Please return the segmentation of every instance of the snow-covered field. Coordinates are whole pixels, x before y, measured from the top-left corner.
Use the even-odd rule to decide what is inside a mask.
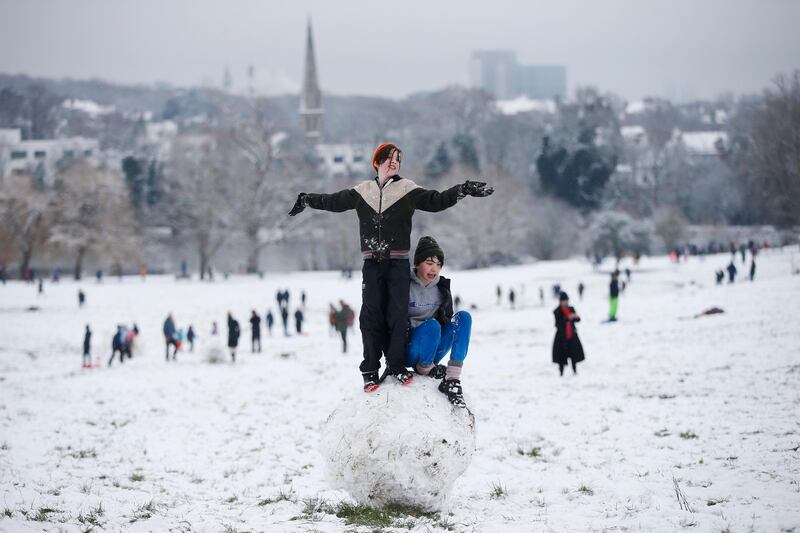
[[[800,253],[789,248],[760,255],[756,281],[714,286],[713,271],[728,264],[727,254],[674,265],[664,258],[645,258],[633,271],[633,280],[621,299],[618,324],[605,324],[609,262],[597,273],[581,260],[463,272],[445,271],[465,304],[475,304],[472,342],[463,377],[466,398],[477,419],[477,450],[440,516],[400,519],[399,530],[512,531],[800,531],[800,276],[791,275],[792,263],[800,264]],[[343,280],[336,272],[270,274],[263,279],[235,277],[210,284],[154,277],[46,284],[43,298],[34,287],[12,282],[0,287],[0,531],[84,531],[94,523],[109,531],[366,531],[376,528],[348,524],[333,513],[349,496],[327,485],[319,444],[321,424],[343,396],[360,393],[360,336],[352,333],[350,354],[342,355],[340,341],[328,334],[327,304],[342,298],[358,307],[361,279]],[[550,358],[553,327],[551,285],[559,280],[583,318],[578,329],[588,357],[573,377],[569,369],[561,379]],[[308,293],[307,336],[266,336],[262,355],[249,353],[249,310],[275,309],[275,291],[285,287],[291,290],[293,312],[302,288]],[[243,333],[237,364],[205,362],[211,320],[223,325],[228,309],[241,321]],[[161,325],[169,311],[179,327],[195,326],[200,337],[194,353],[180,352],[177,363],[164,362]],[[116,323],[135,323],[143,330],[133,361],[105,367]],[[88,322],[94,331],[93,351],[103,368],[80,369],[82,332]],[[517,310],[496,302],[496,285],[517,289]],[[726,313],[695,319],[691,316],[715,305]],[[76,294],[80,285],[87,292],[87,307],[78,310]],[[580,279],[588,286],[582,302],[578,300],[576,286]],[[676,485],[691,510],[680,509]],[[538,287],[545,287],[546,305],[539,305]]]

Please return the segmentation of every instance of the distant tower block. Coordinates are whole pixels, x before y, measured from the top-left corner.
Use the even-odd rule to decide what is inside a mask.
[[[307,139],[316,143],[321,140],[322,133],[324,112],[322,108],[321,92],[319,87],[314,52],[311,22],[309,17],[307,25],[307,39],[304,74],[304,78],[299,110],[301,116],[302,126]]]

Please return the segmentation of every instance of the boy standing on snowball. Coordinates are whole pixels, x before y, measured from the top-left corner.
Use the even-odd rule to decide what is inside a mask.
[[[362,285],[362,305],[360,317],[364,355],[360,368],[363,377],[365,393],[378,389],[381,354],[385,354],[388,371],[402,384],[411,383],[413,376],[404,365],[408,331],[409,275],[409,256],[412,219],[415,210],[438,212],[453,206],[465,196],[485,197],[493,193],[493,189],[482,182],[467,181],[441,192],[425,189],[398,175],[402,152],[396,145],[387,143],[379,145],[371,160],[377,176],[354,187],[331,194],[314,194],[300,193],[289,215],[295,216],[307,207],[334,212],[356,209],[359,220],[361,250],[364,258]]]

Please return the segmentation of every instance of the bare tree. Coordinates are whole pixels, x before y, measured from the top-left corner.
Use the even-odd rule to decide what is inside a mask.
[[[280,143],[285,134],[279,132],[274,122],[269,117],[269,109],[263,105],[256,104],[249,119],[234,126],[221,137],[219,149],[224,164],[228,171],[226,198],[236,223],[244,233],[247,246],[246,271],[250,273],[258,272],[260,255],[265,246],[281,238],[289,220],[286,214],[295,196],[300,190],[300,167],[289,158],[281,157]]]
[[[475,178],[474,169],[465,169],[457,165],[448,173],[437,180],[443,187],[458,184],[469,178],[488,182],[496,191],[491,197],[479,199],[463,198],[456,206],[441,213],[427,214],[419,211],[415,216],[415,222],[421,230],[441,239],[445,248],[459,251],[451,254],[455,264],[475,268],[485,267],[495,263],[507,263],[516,261],[520,255],[520,251],[526,248],[525,243],[531,215],[531,194],[528,188],[520,186],[515,179],[497,169],[489,170],[484,178]]]
[[[654,215],[654,230],[657,235],[661,237],[668,251],[674,250],[679,243],[686,235],[688,228],[688,223],[680,211],[674,207],[663,207],[656,211]]]
[[[19,270],[21,277],[28,270],[34,253],[50,239],[53,227],[56,197],[53,191],[35,186],[33,176],[16,176],[0,188],[0,219],[7,232],[11,237],[18,251],[19,261]]]
[[[122,175],[105,167],[96,167],[84,161],[78,160],[67,165],[58,175],[56,183],[57,199],[53,232],[50,242],[72,251],[75,255],[74,275],[76,280],[81,278],[84,259],[88,252],[96,252],[110,258],[119,269],[121,264],[137,258],[136,226]]]
[[[227,189],[228,170],[216,153],[218,145],[218,139],[212,132],[184,133],[177,137],[173,145],[168,171],[173,185],[170,217],[172,226],[182,232],[188,232],[194,236],[199,258],[200,278],[204,279],[214,256],[229,236],[232,216],[226,199]]]
[[[794,225],[800,223],[800,133],[800,70],[795,70],[790,76],[780,75],[775,79],[775,89],[765,91],[764,106],[755,115],[751,136],[752,150],[752,162],[757,174],[763,177],[765,211],[771,222],[783,227]]]

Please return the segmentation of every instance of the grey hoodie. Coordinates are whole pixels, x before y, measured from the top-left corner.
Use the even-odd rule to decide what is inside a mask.
[[[410,322],[411,328],[415,328],[427,320],[434,318],[437,311],[442,304],[443,297],[438,287],[437,287],[440,277],[438,276],[426,287],[422,281],[417,277],[416,273],[412,270],[411,275],[409,303],[408,315]]]

